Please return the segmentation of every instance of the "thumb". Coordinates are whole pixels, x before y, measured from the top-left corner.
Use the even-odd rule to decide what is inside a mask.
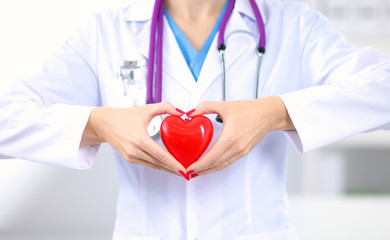
[[[217,114],[221,115],[223,112],[223,104],[226,102],[214,101],[204,101],[206,102],[201,102],[195,109],[195,111],[191,112],[188,117],[192,117],[207,114]]]
[[[153,110],[152,110],[155,115],[169,114],[172,115],[179,116],[183,115],[183,112],[178,111],[173,104],[167,101],[163,102],[161,102],[156,104],[152,104],[153,106]]]

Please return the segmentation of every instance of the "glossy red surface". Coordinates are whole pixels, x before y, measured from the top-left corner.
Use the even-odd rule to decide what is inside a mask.
[[[187,119],[183,120],[181,117],[175,116],[166,117],[162,123],[160,131],[162,140],[168,151],[186,168],[199,159],[209,145],[213,135],[213,126],[210,120],[206,117],[202,116],[198,116],[191,119]]]

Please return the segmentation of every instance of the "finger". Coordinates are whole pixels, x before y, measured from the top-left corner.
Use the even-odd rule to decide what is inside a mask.
[[[216,161],[212,164],[210,165],[208,169],[205,169],[195,173],[201,175],[209,174],[213,172],[221,170],[231,165],[236,161],[243,157],[243,156],[247,155],[248,151],[248,147],[244,148],[239,148],[233,149],[236,147],[230,147],[228,151],[224,152],[222,156]]]
[[[133,159],[137,159],[157,165],[161,165],[163,167],[168,169],[170,167],[163,162],[153,156],[147,152],[140,148],[135,148],[131,154],[128,154],[127,158],[128,158],[130,162]],[[169,169],[172,171],[174,171],[174,169]]]
[[[232,164],[231,160],[234,155],[234,153],[228,150],[232,148],[228,148],[227,151],[226,151],[219,156],[219,158],[212,161],[208,164],[200,167],[196,172],[197,174],[201,173],[205,171],[209,171],[211,169],[215,169],[220,167],[221,165],[228,164],[228,165],[222,168],[220,169],[222,169]]]
[[[221,155],[219,159],[215,160],[212,164],[210,164],[209,168],[196,172],[196,174],[203,175],[207,174],[224,169],[232,164],[236,161],[248,154],[253,148],[254,146],[249,143],[245,143],[245,142],[241,144],[236,143],[238,141],[234,141],[233,140],[234,144],[230,147]]]
[[[220,170],[224,169],[232,164],[233,164],[234,161],[233,160],[230,160],[226,161],[219,165],[218,166],[207,169],[201,171],[196,173],[197,174],[200,176],[210,174],[214,172],[220,171]]]
[[[206,154],[197,161],[187,168],[187,171],[194,171],[197,173],[201,171],[209,168],[213,166],[214,166],[215,161],[216,162],[220,164],[221,162],[221,158],[226,151],[228,151],[228,149],[232,147],[233,142],[225,140],[222,133],[220,138],[217,141]]]
[[[141,159],[134,158],[130,160],[129,163],[134,164],[136,164],[151,168],[161,171],[162,171],[176,175],[178,175],[179,174],[175,172],[170,169],[166,168],[161,165],[155,164],[151,162],[142,160],[143,159]]]
[[[209,168],[215,168],[226,163],[232,164],[235,161],[239,159],[249,153],[249,151],[250,147],[246,145],[238,144],[234,141],[233,140],[233,144],[222,153],[222,155],[211,164],[210,163]]]
[[[150,104],[153,108],[152,112],[153,110],[154,115],[158,115],[167,114],[178,116],[182,116],[183,115],[183,111],[177,109],[174,105],[167,101],[163,102],[162,102],[155,104]]]
[[[145,139],[139,141],[134,145],[131,144],[129,148],[122,149],[123,156],[128,162],[152,167],[159,170],[168,171],[177,175],[179,171],[185,171],[184,167],[179,164],[181,168],[177,169],[169,164],[165,161],[158,157],[149,149],[149,142],[154,143],[151,149],[158,148],[162,148],[163,154],[167,154],[169,158],[170,154],[164,150],[160,145],[156,143],[150,138],[146,137]],[[175,159],[174,161],[178,163]]]
[[[195,111],[191,111],[191,113],[189,113],[189,117],[192,117],[201,115],[208,114],[212,113],[221,114],[221,107],[222,107],[224,102],[217,102],[209,101],[207,102],[201,102],[195,109]]]
[[[206,169],[216,167],[222,164],[227,161],[231,161],[231,159],[237,160],[248,153],[250,148],[246,142],[235,140],[241,138],[237,134],[231,135],[231,132],[222,131],[222,132],[219,138],[209,151],[200,159],[188,168],[188,171],[193,170],[197,173]]]
[[[170,153],[160,145],[150,138],[148,138],[143,143],[142,142],[141,149],[160,161],[165,164],[166,164],[167,168],[168,168],[176,172],[183,171],[183,172],[187,172],[187,171]]]

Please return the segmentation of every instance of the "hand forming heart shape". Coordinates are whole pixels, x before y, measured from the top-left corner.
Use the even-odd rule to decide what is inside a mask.
[[[169,116],[162,122],[160,131],[162,140],[168,151],[186,168],[187,168],[196,161],[197,161],[207,148],[213,136],[213,126],[210,120],[206,117],[202,116],[198,116],[191,119],[183,119],[177,116]]]

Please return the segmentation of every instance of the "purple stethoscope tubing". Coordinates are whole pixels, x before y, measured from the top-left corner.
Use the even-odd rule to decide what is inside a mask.
[[[151,28],[149,52],[147,82],[147,88],[146,103],[148,104],[161,102],[162,98],[162,67],[163,45],[163,26],[164,4],[164,0],[156,0],[154,6],[151,24]],[[224,57],[226,46],[224,36],[227,23],[231,16],[235,4],[235,0],[230,0],[224,16],[223,17],[219,30],[218,43],[218,48],[221,57],[223,98],[224,102],[226,99],[225,92],[226,94],[225,67],[225,57]],[[262,64],[262,59],[265,52],[266,39],[265,34],[265,26],[260,12],[255,0],[249,0],[255,15],[258,25],[260,36],[258,47],[259,58],[257,72],[256,99],[258,96],[258,92],[260,75],[260,71]],[[155,88],[153,88],[154,73],[156,75]],[[156,72],[154,72],[155,57],[156,55]],[[217,121],[222,122],[221,118],[217,115]],[[156,49],[156,34],[157,36],[157,52]]]
[[[261,52],[265,53],[266,38],[265,37],[265,26],[259,9],[255,1],[256,0],[249,0],[250,3],[254,12],[258,24],[258,28],[260,35],[260,37],[258,47],[258,51],[263,51]],[[235,3],[236,0],[230,0],[224,16],[221,22],[219,30],[218,43],[218,49],[222,48],[226,50],[225,40],[224,36],[227,23],[231,16]]]
[[[156,0],[153,11],[151,26],[150,42],[149,49],[148,67],[147,80],[147,90],[146,103],[148,104],[161,102],[162,96],[162,58],[163,50],[162,52],[163,34],[163,18],[164,0]],[[156,55],[156,71],[155,94],[153,92],[153,87],[155,55]],[[157,53],[156,50],[156,31],[157,33]],[[153,96],[155,95],[155,99]]]

